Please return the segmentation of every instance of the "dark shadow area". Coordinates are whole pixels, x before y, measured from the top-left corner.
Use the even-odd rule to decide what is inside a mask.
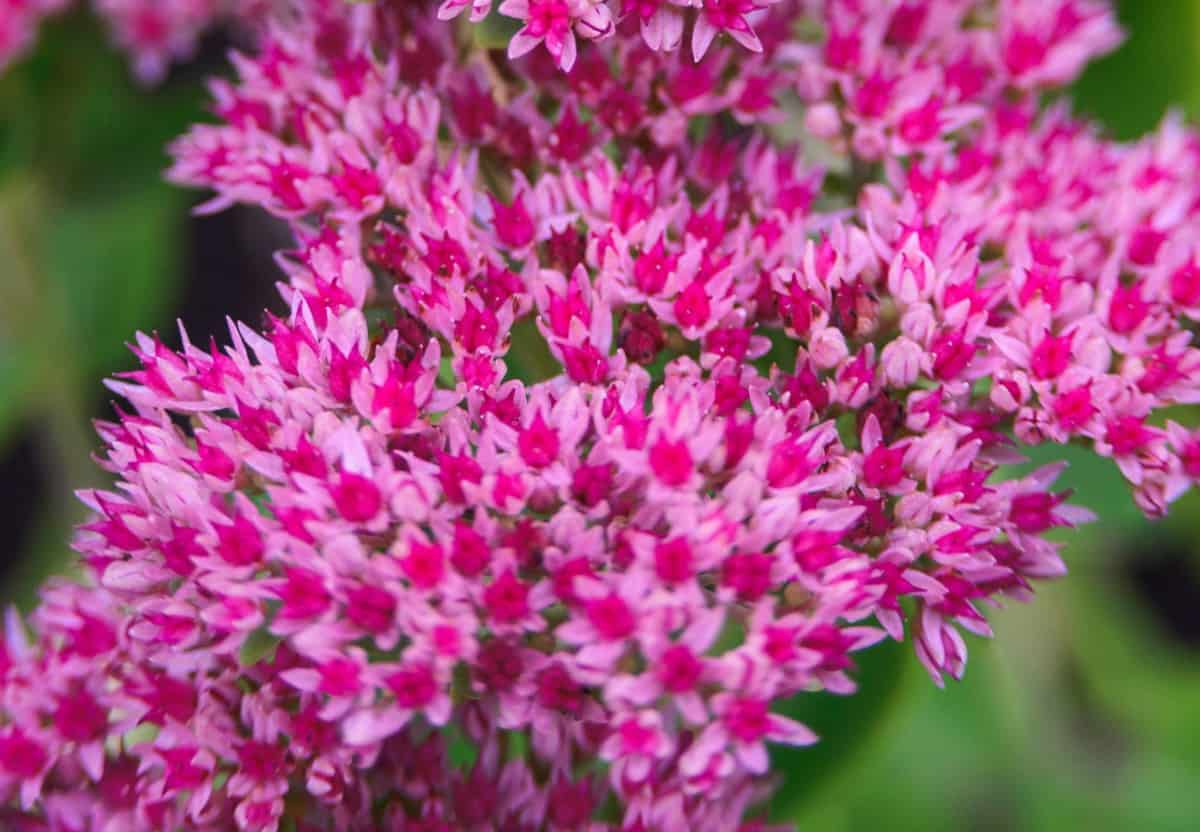
[[[1200,576],[1186,542],[1169,538],[1152,538],[1141,543],[1129,541],[1121,566],[1122,576],[1131,592],[1151,614],[1163,633],[1172,643],[1200,653]]]
[[[4,584],[17,567],[19,558],[26,552],[42,510],[49,499],[49,484],[38,450],[39,441],[33,425],[25,425],[6,443],[0,456],[0,531],[4,544],[0,549],[0,584]]]
[[[221,345],[228,342],[227,317],[257,326],[261,323],[265,308],[280,314],[285,310],[274,283],[283,276],[273,260],[273,253],[288,246],[290,238],[285,226],[253,208],[239,206],[213,215],[192,217],[188,225],[186,248],[184,255],[184,282],[177,314],[195,344],[206,344],[211,336]],[[173,332],[172,339],[179,337]]]

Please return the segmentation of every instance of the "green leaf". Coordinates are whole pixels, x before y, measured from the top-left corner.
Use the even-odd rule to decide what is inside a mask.
[[[65,204],[48,223],[43,261],[44,272],[57,294],[53,302],[62,302],[66,324],[84,379],[96,379],[131,363],[125,345],[137,329],[150,329],[166,324],[173,295],[179,284],[177,253],[185,207],[182,195],[165,186],[154,184],[117,193],[100,200],[73,200]]]
[[[1200,29],[1200,5],[1193,0],[1121,0],[1116,4],[1119,18],[1129,37],[1120,49],[1100,60],[1093,62],[1071,92],[1074,106],[1079,111],[1099,118],[1117,138],[1132,139],[1155,127],[1169,107],[1183,107],[1191,116],[1200,112],[1200,76],[1194,56],[1197,33]]]
[[[0,186],[11,175],[19,175],[20,171],[28,167],[35,154],[36,131],[31,119],[19,117],[21,113],[30,109],[31,103],[25,86],[15,71],[9,71],[0,78]]]
[[[443,729],[446,742],[447,759],[451,766],[462,771],[468,771],[474,766],[479,754],[479,748],[465,736],[457,725],[450,723]]]
[[[263,661],[270,663],[274,661],[276,650],[282,642],[282,638],[271,633],[267,627],[263,626],[250,633],[243,644],[239,652],[239,662],[242,667],[251,667]]]
[[[270,495],[265,492],[255,492],[248,495],[251,501],[262,516],[273,520],[275,516],[271,507]]]
[[[55,190],[76,195],[109,193],[131,181],[146,182],[158,177],[168,161],[166,145],[192,124],[203,120],[206,97],[200,73],[177,67],[168,82],[152,87],[135,81],[127,54],[111,47],[106,31],[92,15],[73,13],[46,22],[40,29],[37,49],[27,61],[13,69],[13,93],[0,96],[0,121],[20,120],[25,137],[16,137],[26,144],[32,139],[32,162],[52,183]]]
[[[563,372],[563,368],[553,356],[532,317],[526,317],[516,322],[511,332],[511,346],[504,358],[510,369],[509,374],[529,384],[549,379]]]
[[[453,389],[456,381],[455,373],[453,367],[453,357],[448,355],[442,358],[439,365],[438,380],[442,385],[448,389]]]
[[[506,760],[518,760],[525,759],[528,755],[530,751],[530,743],[527,734],[523,731],[505,731],[505,738],[502,747],[504,750]]]
[[[34,385],[34,371],[32,361],[23,345],[0,339],[0,453],[2,453],[12,432],[16,429],[30,404],[30,395]]]

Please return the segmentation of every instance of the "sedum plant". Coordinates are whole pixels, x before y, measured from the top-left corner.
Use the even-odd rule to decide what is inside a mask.
[[[288,223],[296,244],[278,256],[286,314],[230,326],[226,345],[136,336],[137,369],[108,382],[125,403],[99,430],[112,488],[80,493],[93,514],[74,539],[87,580],[49,582],[28,624],[10,615],[0,669],[0,779],[6,828],[68,830],[762,830],[776,779],[767,748],[818,742],[812,730],[780,712],[794,698],[854,695],[856,654],[886,639],[907,642],[937,685],[964,672],[967,634],[990,635],[983,610],[1065,572],[1053,531],[1093,519],[1054,484],[1063,466],[1021,467],[1027,448],[1073,443],[1113,460],[1143,512],[1157,518],[1200,477],[1200,435],[1175,421],[1200,392],[1200,354],[1191,341],[1200,313],[1200,135],[1173,118],[1140,142],[1117,144],[1048,95],[1121,40],[1108,6],[1091,0],[630,0],[535,0],[412,2],[139,3],[97,3],[121,27],[158,12],[160,42],[183,45],[218,14],[244,20],[252,47],[230,55],[231,75],[210,82],[214,116],[173,143],[170,180],[212,192],[202,211],[249,203]],[[179,51],[123,37],[147,80]],[[12,50],[26,38],[43,6],[18,1]]]

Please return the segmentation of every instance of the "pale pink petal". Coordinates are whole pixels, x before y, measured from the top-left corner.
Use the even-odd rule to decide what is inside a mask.
[[[693,59],[698,62],[702,59],[718,32],[716,28],[709,22],[706,16],[701,15],[695,20],[692,39],[692,47]]]

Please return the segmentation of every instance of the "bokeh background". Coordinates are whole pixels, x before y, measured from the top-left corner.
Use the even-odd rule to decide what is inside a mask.
[[[966,679],[939,691],[925,676],[906,645],[877,647],[861,662],[862,693],[850,698],[808,697],[797,712],[826,738],[817,748],[778,755],[785,782],[771,812],[808,830],[970,830],[1199,830],[1200,821],[1200,499],[1191,494],[1165,523],[1149,524],[1135,511],[1117,472],[1107,462],[1071,456],[1068,483],[1103,519],[1069,538],[1069,579],[1044,587],[1033,605],[995,612],[996,641],[973,640]],[[189,211],[203,197],[161,183],[166,143],[204,115],[204,77],[221,72],[229,39],[219,33],[205,40],[197,57],[151,91],[137,86],[95,22],[77,12],[45,25],[37,51],[0,79],[0,601],[28,608],[43,577],[70,569],[69,530],[83,516],[73,489],[105,482],[90,456],[97,445],[90,421],[112,415],[112,398],[100,380],[133,366],[126,345],[136,330],[158,330],[168,343],[178,344],[177,319],[197,342],[225,338],[226,316],[257,323],[265,307],[279,308],[271,254],[288,240],[275,223],[249,208],[198,218]],[[1130,38],[1119,52],[1100,62],[1070,91],[1076,109],[1098,117],[1110,133],[1127,139],[1154,127],[1170,108],[1200,117],[1200,0],[1126,0],[1117,4]]]

